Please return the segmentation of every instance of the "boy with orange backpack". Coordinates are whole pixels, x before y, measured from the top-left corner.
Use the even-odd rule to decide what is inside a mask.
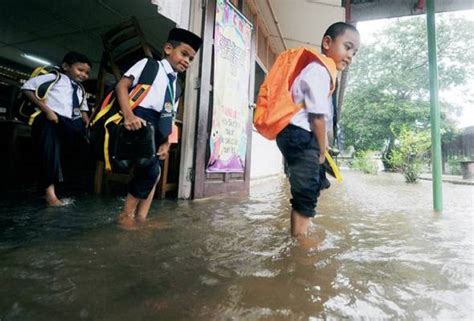
[[[357,29],[351,25],[341,21],[330,26],[326,31],[323,37],[321,47],[322,55],[308,49],[291,49],[281,54],[278,58],[260,89],[254,119],[255,126],[262,135],[270,139],[276,139],[279,148],[288,164],[289,178],[292,197],[290,201],[292,206],[291,215],[291,234],[296,237],[305,236],[307,232],[311,217],[316,215],[315,209],[320,190],[324,188],[320,173],[322,165],[325,161],[325,154],[327,147],[327,131],[331,128],[333,115],[332,94],[335,89],[337,72],[343,70],[349,66],[360,45],[360,38]]]

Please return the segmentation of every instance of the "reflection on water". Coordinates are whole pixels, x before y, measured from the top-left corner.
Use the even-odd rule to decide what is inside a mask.
[[[323,192],[309,242],[299,244],[289,237],[288,190],[284,180],[253,186],[250,197],[230,196],[191,202],[155,201],[147,223],[139,231],[122,231],[115,225],[114,220],[122,200],[78,195],[70,206],[56,209],[44,208],[41,201],[10,198],[1,202],[0,233],[0,320],[231,320],[404,319],[473,319],[473,257],[473,186],[444,184],[444,213],[432,213],[431,181],[407,186],[401,176],[390,174],[372,176],[347,171],[343,185],[334,183],[330,190]]]

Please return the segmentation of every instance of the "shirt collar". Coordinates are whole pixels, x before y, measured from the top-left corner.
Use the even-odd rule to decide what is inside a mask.
[[[161,62],[164,68],[164,71],[168,74],[174,74],[172,75],[177,76],[177,72],[175,72],[166,58],[164,59],[162,59]]]
[[[78,82],[77,82],[72,79],[66,74],[61,72],[61,76],[62,75],[68,79],[71,83],[71,84],[76,85],[78,85]]]

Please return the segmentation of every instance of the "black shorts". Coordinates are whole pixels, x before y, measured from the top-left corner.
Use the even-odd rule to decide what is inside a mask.
[[[290,201],[293,209],[308,217],[313,217],[316,213],[315,209],[321,188],[321,179],[320,174],[321,166],[319,163],[320,150],[313,133],[293,125],[288,125],[285,129],[280,132],[277,137],[277,144],[285,159],[288,165],[288,171],[292,197]]]

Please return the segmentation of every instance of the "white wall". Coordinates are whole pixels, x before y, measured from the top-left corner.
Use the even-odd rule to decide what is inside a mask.
[[[283,173],[283,159],[281,154],[276,144],[276,141],[272,141],[268,140],[256,132],[254,130],[252,134],[251,163],[251,171],[250,175],[251,179],[255,179],[274,175],[278,175]]]
[[[272,3],[288,48],[304,47],[319,48],[323,35],[326,30],[332,23],[345,20],[345,10],[341,5],[341,0],[274,0]]]
[[[190,8],[190,0],[151,0],[151,3],[157,5],[157,11],[164,16],[172,20],[176,23],[178,27],[187,29],[189,28]]]

